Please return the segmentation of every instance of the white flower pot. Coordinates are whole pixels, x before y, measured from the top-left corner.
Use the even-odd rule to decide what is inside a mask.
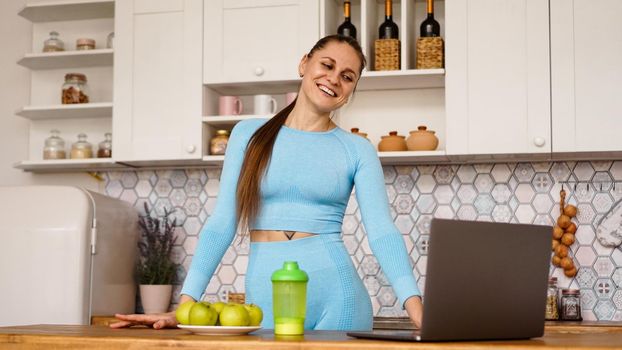
[[[172,285],[144,285],[139,285],[141,300],[144,311],[145,314],[160,313],[167,312],[169,307],[172,294]]]

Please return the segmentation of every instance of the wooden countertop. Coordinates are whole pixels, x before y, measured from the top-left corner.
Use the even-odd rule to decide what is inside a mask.
[[[433,343],[415,343],[368,340],[349,338],[344,332],[328,331],[307,331],[303,337],[293,338],[275,338],[271,330],[260,330],[247,336],[208,336],[194,335],[187,331],[179,329],[155,330],[146,328],[112,329],[102,325],[86,326],[60,325],[43,325],[0,327],[0,349],[61,349],[66,350],[87,348],[91,350],[118,349],[167,349],[181,347],[188,349],[223,349],[227,350],[266,349],[286,350],[291,349],[353,349],[360,350],[384,348],[389,349],[467,349],[471,350],[518,349],[622,349],[622,326],[618,323],[603,326],[575,325],[548,325],[544,337],[519,341],[500,341]]]

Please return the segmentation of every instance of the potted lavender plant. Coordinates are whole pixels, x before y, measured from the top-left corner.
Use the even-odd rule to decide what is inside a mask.
[[[177,266],[171,259],[171,252],[176,239],[174,232],[177,226],[176,219],[169,219],[174,210],[164,209],[164,215],[159,217],[152,215],[146,202],[144,206],[145,214],[139,216],[139,226],[141,230],[141,238],[138,243],[140,256],[137,268],[137,275],[142,304],[145,314],[167,312],[170,302],[172,293],[172,282],[176,272]]]

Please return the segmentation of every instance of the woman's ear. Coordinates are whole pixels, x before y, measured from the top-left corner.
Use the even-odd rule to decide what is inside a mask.
[[[305,72],[307,61],[308,63],[308,56],[306,53],[302,58],[299,64],[298,70],[300,78],[301,77],[303,77]]]

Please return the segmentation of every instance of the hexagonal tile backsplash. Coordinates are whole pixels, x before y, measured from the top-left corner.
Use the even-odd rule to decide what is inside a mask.
[[[396,226],[403,235],[420,288],[424,288],[430,221],[433,217],[520,223],[553,224],[559,213],[558,200],[562,182],[566,182],[567,201],[579,207],[577,240],[571,248],[579,270],[578,276],[571,279],[565,277],[560,269],[551,268],[551,274],[559,279],[560,288],[580,288],[582,296],[583,318],[587,320],[622,320],[622,248],[602,247],[596,237],[596,229],[601,218],[622,196],[622,162],[559,162],[555,163],[526,163],[420,166],[384,166],[386,188]],[[177,275],[173,309],[196,246],[200,229],[213,211],[218,193],[220,168],[128,172],[109,172],[104,174],[106,194],[130,202],[140,211],[145,200],[161,213],[163,207],[174,207],[179,224],[177,245],[174,250],[174,258],[180,265]],[[405,316],[388,282],[368,246],[355,197],[351,196],[343,223],[343,239],[359,274],[370,294],[375,316]],[[205,300],[225,299],[227,292],[244,292],[244,276],[248,259],[248,242],[236,243],[224,255],[222,262],[206,289]]]

